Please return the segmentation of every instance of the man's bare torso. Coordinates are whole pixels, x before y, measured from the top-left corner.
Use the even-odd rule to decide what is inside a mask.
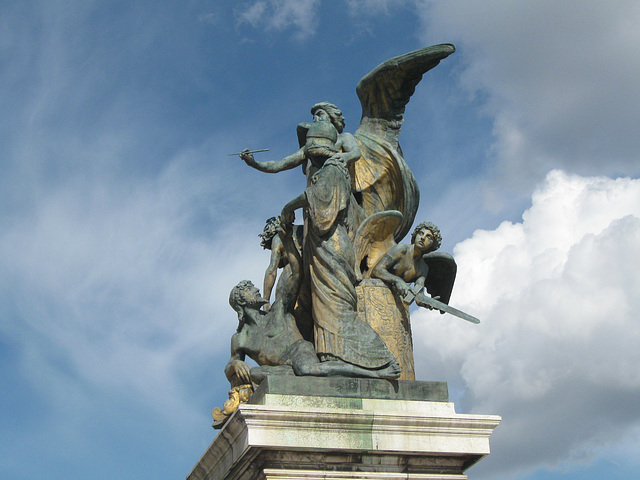
[[[292,314],[285,312],[281,302],[276,302],[269,311],[261,315],[260,324],[245,323],[240,331],[236,333],[238,342],[238,349],[261,365],[276,365],[287,364],[291,360],[284,357],[290,347],[296,342],[302,338],[295,324],[295,320]]]

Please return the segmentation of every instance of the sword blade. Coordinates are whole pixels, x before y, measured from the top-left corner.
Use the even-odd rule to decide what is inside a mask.
[[[421,302],[428,304],[440,311],[448,313],[475,324],[479,324],[480,320],[466,313],[448,305],[424,294],[421,293],[417,295]]]
[[[265,152],[270,150],[268,149],[259,149],[257,150],[252,150],[245,152],[239,152],[228,154],[228,156],[232,156],[239,155],[242,153],[252,153]]]

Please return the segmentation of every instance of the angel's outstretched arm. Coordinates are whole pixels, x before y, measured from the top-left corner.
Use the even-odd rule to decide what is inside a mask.
[[[304,151],[302,148],[293,154],[288,156],[281,160],[273,161],[256,161],[251,153],[247,149],[240,153],[240,157],[251,167],[266,173],[275,173],[294,168],[302,164],[305,159]]]

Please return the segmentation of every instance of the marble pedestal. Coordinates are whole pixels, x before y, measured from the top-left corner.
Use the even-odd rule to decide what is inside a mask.
[[[221,430],[186,479],[191,480],[363,480],[459,480],[466,479],[465,471],[489,453],[489,437],[501,418],[494,415],[467,415],[455,413],[453,404],[448,402],[446,384],[439,382],[412,382],[338,378],[282,377],[268,377],[255,392],[249,403],[241,405]]]

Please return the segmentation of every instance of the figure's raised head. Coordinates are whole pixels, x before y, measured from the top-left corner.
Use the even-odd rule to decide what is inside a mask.
[[[266,222],[265,226],[262,233],[258,235],[261,239],[261,246],[265,249],[271,250],[272,246],[272,239],[276,236],[277,232],[277,228],[279,224],[279,220],[275,217],[270,217]]]
[[[321,102],[315,104],[311,109],[311,114],[315,116],[318,110],[322,110],[327,113],[331,122],[334,126],[339,134],[344,130],[345,124],[345,120],[340,109],[335,105],[331,103],[327,102]]]
[[[229,304],[238,314],[239,321],[242,323],[244,319],[244,307],[247,307],[259,309],[264,304],[269,303],[260,294],[259,290],[250,280],[243,280],[234,287],[232,289],[229,296]]]
[[[425,250],[430,251],[434,251],[438,249],[441,245],[442,240],[442,236],[439,228],[434,224],[430,222],[423,222],[418,224],[412,233],[411,240],[412,244],[415,244],[418,237],[422,245],[426,240],[421,238],[426,232],[431,232],[431,238],[430,245],[425,245]]]

